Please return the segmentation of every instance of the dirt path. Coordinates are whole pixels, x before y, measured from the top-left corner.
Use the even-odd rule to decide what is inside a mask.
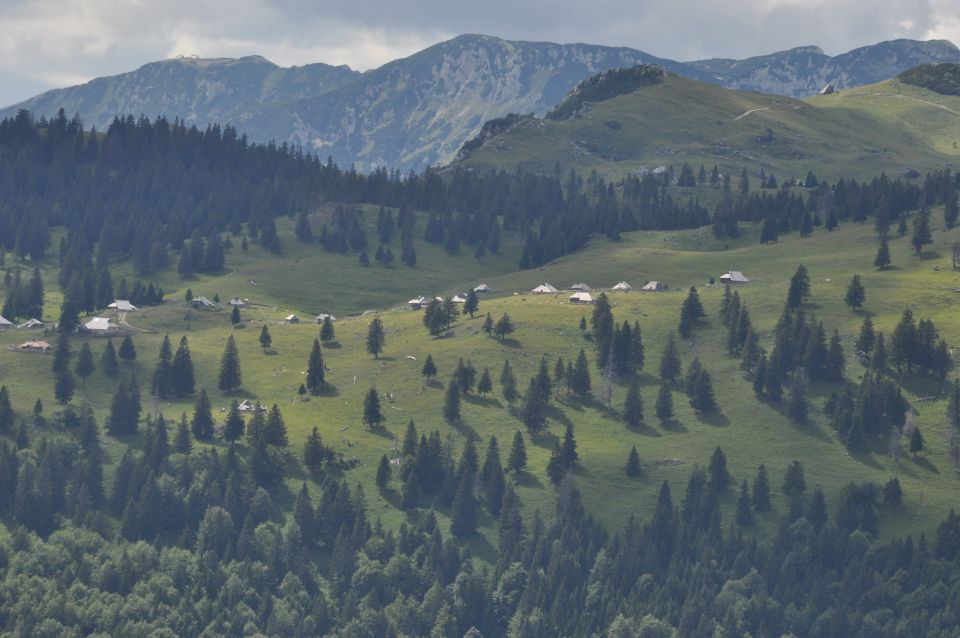
[[[738,121],[753,113],[760,111],[770,110],[771,107],[760,107],[762,108],[757,108],[749,110],[735,117],[733,121]]]
[[[960,112],[944,105],[917,97],[893,93],[874,93],[873,95],[881,97],[886,97],[906,99],[922,103],[937,108],[955,115],[960,116]]]

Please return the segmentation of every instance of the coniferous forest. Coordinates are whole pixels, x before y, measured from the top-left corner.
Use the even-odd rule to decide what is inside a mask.
[[[520,240],[520,269],[532,269],[583,249],[593,238],[616,241],[627,231],[711,228],[716,239],[734,239],[748,222],[768,245],[787,235],[831,231],[843,224],[872,224],[880,247],[913,224],[917,257],[928,242],[928,208],[943,205],[946,227],[956,224],[957,176],[947,170],[914,181],[878,176],[870,182],[750,178],[690,167],[609,182],[593,174],[478,173],[454,167],[404,175],[384,169],[363,175],[283,144],[253,144],[231,127],[198,129],[173,120],[118,117],[106,131],[85,130],[78,118],[38,119],[25,111],[0,123],[0,247],[10,260],[3,315],[22,320],[43,314],[43,284],[33,266],[56,255],[63,300],[51,369],[57,395],[15,412],[7,387],[0,388],[0,518],[10,533],[0,539],[0,634],[15,636],[148,636],[527,637],[907,636],[956,637],[960,621],[960,517],[952,512],[928,534],[880,537],[878,519],[903,505],[900,482],[850,481],[829,501],[799,460],[775,475],[759,457],[749,476],[731,473],[722,447],[685,469],[685,483],[657,481],[654,513],[610,529],[594,518],[576,486],[577,446],[572,422],[556,434],[545,475],[553,501],[546,511],[523,509],[517,486],[529,480],[526,445],[541,438],[558,398],[585,405],[618,378],[626,387],[623,418],[631,427],[673,417],[673,388],[700,414],[718,409],[710,375],[696,357],[683,369],[672,331],[660,362],[657,401],[638,381],[649,361],[639,319],[617,316],[603,294],[580,322],[585,346],[572,361],[540,359],[537,375],[519,384],[508,362],[494,370],[461,358],[436,405],[449,427],[462,425],[462,404],[498,393],[517,422],[516,439],[467,437],[462,446],[411,419],[396,442],[396,457],[364,469],[405,516],[399,527],[385,525],[369,507],[370,496],[345,474],[355,466],[314,428],[302,447],[291,445],[280,399],[242,411],[237,400],[217,416],[205,387],[241,399],[243,365],[232,333],[225,344],[217,378],[196,378],[189,338],[164,340],[152,379],[123,373],[142,353],[129,336],[96,358],[71,336],[81,314],[103,309],[116,298],[162,306],[165,292],[150,279],[175,268],[180,276],[221,274],[231,243],[241,236],[283,256],[278,220],[295,221],[295,237],[331,253],[367,254],[368,245],[360,204],[397,210],[378,219],[379,235],[401,237],[401,268],[417,268],[412,235],[460,257],[461,245],[496,253],[506,233]],[[838,438],[854,454],[906,424],[909,407],[900,384],[914,375],[950,386],[950,431],[960,431],[960,386],[949,383],[954,361],[932,321],[906,310],[884,348],[867,315],[855,354],[868,370],[857,384],[847,380],[840,334],[809,313],[810,275],[802,265],[791,280],[780,320],[762,336],[739,293],[726,288],[720,315],[728,356],[738,359],[757,400],[782,405],[792,421],[806,421],[808,384],[835,385],[823,408]],[[433,300],[423,311],[423,329],[440,344],[461,315],[477,316],[490,340],[504,347],[521,330],[506,313],[488,314],[472,291],[460,313],[449,300]],[[336,336],[328,317],[308,353],[299,398],[331,392],[324,357]],[[117,380],[108,416],[100,419],[76,397],[96,370]],[[369,430],[381,430],[392,397],[370,386],[356,415]],[[689,288],[680,311],[678,341],[695,336],[707,314],[696,288]],[[362,347],[378,363],[394,337],[377,313],[365,320]],[[192,414],[164,415],[146,404],[174,397],[196,400]],[[635,446],[618,469],[624,480],[641,480],[645,469]],[[496,527],[496,546],[470,545],[481,518]],[[762,529],[755,520],[770,513],[772,496],[784,497],[790,506]],[[110,279],[117,263],[130,267],[138,279],[129,286]],[[106,459],[106,436],[129,445],[122,458]],[[858,310],[865,300],[858,274],[845,303]],[[438,382],[433,357],[423,357],[424,388]],[[301,221],[326,205],[336,210],[322,225]],[[254,335],[265,354],[274,346],[266,324]],[[923,450],[922,435],[914,428],[910,452]],[[294,481],[303,487],[290,498],[282,486]]]

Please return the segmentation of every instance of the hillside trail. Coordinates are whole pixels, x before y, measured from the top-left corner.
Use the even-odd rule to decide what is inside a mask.
[[[873,93],[874,96],[881,97],[888,97],[893,98],[906,99],[922,103],[937,108],[955,115],[960,116],[960,111],[951,108],[945,105],[921,98],[918,97],[895,93]]]
[[[749,110],[735,117],[733,121],[738,121],[744,118],[753,113],[760,111],[770,110],[771,107],[760,107],[762,108],[757,108]]]

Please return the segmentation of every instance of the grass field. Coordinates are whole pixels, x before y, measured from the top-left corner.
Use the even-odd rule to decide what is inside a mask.
[[[573,168],[580,172],[595,170],[607,178],[623,178],[637,169],[689,163],[694,167],[718,165],[722,172],[737,175],[744,166],[754,176],[762,169],[781,178],[803,178],[809,171],[832,180],[842,177],[871,178],[882,172],[897,176],[913,168],[923,174],[960,158],[957,142],[960,119],[960,101],[894,81],[802,101],[784,97],[730,90],[669,74],[661,83],[593,104],[579,116],[563,120],[528,118],[471,152],[463,165],[476,168],[517,167],[540,172],[551,172],[558,161],[563,171]]]
[[[460,357],[471,359],[478,372],[488,366],[496,380],[504,359],[510,359],[522,390],[543,356],[571,358],[583,347],[594,361],[591,345],[577,327],[590,308],[567,304],[567,295],[535,296],[525,293],[543,280],[562,288],[580,280],[601,288],[625,279],[637,288],[650,279],[664,280],[671,288],[665,293],[612,293],[615,319],[641,322],[647,353],[647,371],[643,377],[647,425],[628,430],[618,416],[626,387],[614,385],[611,413],[599,399],[582,404],[555,400],[548,437],[529,445],[530,469],[518,482],[528,517],[534,509],[550,510],[554,495],[544,472],[553,442],[568,421],[574,423],[581,461],[574,473],[590,510],[605,524],[618,528],[629,515],[649,515],[661,480],[670,480],[679,499],[690,468],[706,464],[715,445],[724,448],[736,483],[753,477],[761,461],[769,467],[777,512],[787,507],[779,488],[786,466],[795,458],[805,463],[808,485],[820,485],[831,500],[846,481],[901,479],[906,498],[900,511],[881,514],[883,535],[930,530],[958,503],[958,478],[945,455],[943,387],[929,380],[909,380],[904,385],[929,448],[919,459],[891,460],[882,441],[871,453],[852,457],[838,440],[819,409],[830,388],[814,387],[811,422],[798,426],[787,420],[780,407],[757,402],[737,360],[725,353],[726,332],[716,316],[723,290],[705,284],[730,268],[743,271],[754,282],[738,288],[767,347],[785,298],[788,280],[800,262],[810,269],[813,293],[806,310],[840,331],[848,355],[865,313],[888,335],[905,307],[913,307],[916,318],[932,318],[949,344],[959,344],[960,273],[950,270],[950,245],[960,234],[935,231],[935,242],[920,261],[913,256],[907,237],[891,241],[894,268],[880,273],[871,267],[877,243],[871,226],[847,224],[831,234],[819,229],[810,238],[786,237],[775,245],[759,245],[752,227],[738,241],[715,241],[708,231],[627,233],[621,242],[593,241],[586,249],[536,270],[514,272],[512,258],[451,257],[424,247],[418,268],[362,269],[351,257],[333,256],[297,243],[282,226],[285,255],[271,256],[252,246],[246,255],[235,247],[228,255],[228,274],[183,282],[168,274],[159,279],[171,297],[167,303],[130,315],[139,356],[132,370],[143,383],[151,376],[163,334],[189,337],[198,384],[209,389],[219,419],[233,397],[215,391],[219,360],[228,335],[236,335],[243,369],[243,392],[237,395],[280,405],[290,431],[291,451],[297,455],[312,426],[318,426],[327,444],[359,463],[345,478],[364,486],[373,514],[393,526],[403,519],[394,494],[378,495],[373,482],[377,463],[413,418],[421,432],[438,429],[459,452],[465,437],[477,437],[482,454],[489,436],[497,435],[503,455],[521,422],[511,416],[498,395],[466,399],[463,424],[453,428],[441,419],[443,388],[423,384],[420,369],[427,354],[433,354],[445,384]],[[653,418],[657,365],[666,335],[676,327],[684,294],[692,284],[698,287],[709,316],[682,347],[684,367],[697,355],[712,376],[720,410],[716,415],[697,416],[680,393],[674,395],[677,417],[665,425]],[[25,414],[42,397],[49,416],[56,411],[50,380],[51,356],[9,352],[8,347],[26,339],[25,330],[0,332],[0,384],[8,385],[17,410]],[[421,313],[409,312],[404,303],[409,296],[462,290],[482,279],[496,291],[483,299],[477,319],[461,318],[447,337],[431,338],[421,324]],[[338,314],[336,347],[325,348],[329,391],[304,403],[296,399],[317,324],[286,325],[281,318],[293,311],[305,316],[322,310]],[[244,310],[245,329],[231,329],[228,311],[197,311],[178,300],[189,285],[198,294],[248,297],[258,305]],[[107,415],[115,381],[97,371],[73,402],[88,401],[101,419]],[[365,308],[380,308],[387,332],[385,355],[375,361],[363,348],[370,315],[345,316]],[[368,431],[360,424],[363,394],[374,385],[385,399],[386,430]],[[519,327],[511,340],[501,343],[481,332],[482,317],[488,310],[495,318],[507,311]],[[841,301],[853,273],[861,273],[868,294],[864,313],[852,313]],[[144,387],[144,410],[172,417],[192,410],[193,399],[153,405]],[[621,471],[631,445],[637,446],[646,470],[643,479],[628,480]],[[481,518],[481,535],[473,541],[476,553],[488,557],[496,536],[494,522]],[[127,443],[104,435],[110,463],[118,461]],[[265,322],[273,335],[273,352],[262,353],[256,336]],[[106,340],[80,336],[72,341],[75,353],[86,338],[98,357]],[[858,380],[864,369],[849,355],[846,376]],[[594,396],[603,397],[603,382],[593,366]],[[298,468],[287,483],[293,491],[305,477]],[[48,282],[57,279],[54,258],[44,271]],[[725,513],[733,511],[735,494],[725,497]],[[762,516],[760,525],[771,529],[775,516]]]

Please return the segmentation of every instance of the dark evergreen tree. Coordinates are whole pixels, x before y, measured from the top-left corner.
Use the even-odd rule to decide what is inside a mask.
[[[574,436],[573,427],[572,423],[568,423],[566,427],[563,442],[561,448],[561,458],[564,465],[567,469],[572,468],[579,459],[576,442]]]
[[[687,338],[691,335],[693,327],[700,318],[707,316],[700,300],[698,292],[695,287],[691,287],[681,309],[679,328],[679,333],[682,337]]]
[[[119,369],[118,364],[116,351],[113,344],[112,339],[108,339],[100,358],[100,369],[108,376],[114,376]]]
[[[570,389],[575,398],[583,400],[590,396],[591,388],[591,380],[588,360],[582,347],[577,358],[575,366],[573,370],[573,375],[569,381]]]
[[[493,333],[498,339],[502,340],[515,331],[515,326],[508,314],[504,313],[496,323],[493,329]]]
[[[499,380],[501,387],[502,395],[509,405],[513,405],[520,397],[517,387],[516,379],[510,366],[508,360],[505,360],[503,368],[501,372]]]
[[[231,312],[231,318],[230,316],[231,325],[235,326],[239,325],[242,321],[239,306],[233,306]]]
[[[800,264],[791,279],[787,297],[786,306],[786,310],[794,310],[798,308],[809,298],[810,292],[810,279],[809,272],[803,264]]]
[[[754,523],[753,512],[751,505],[751,498],[749,486],[745,479],[741,485],[737,503],[736,520],[737,524],[744,527],[750,526]]]
[[[193,435],[197,440],[204,441],[208,441],[212,439],[214,431],[214,422],[212,414],[212,407],[208,396],[204,388],[201,390],[194,408],[194,412],[191,422],[191,430]]]
[[[317,427],[314,426],[304,445],[302,458],[305,466],[311,474],[316,475],[321,471],[326,455],[326,449],[323,443],[322,438]],[[379,471],[378,473],[378,486],[379,484]]]
[[[880,270],[884,270],[891,265],[891,258],[888,239],[885,233],[880,236],[880,243],[874,262],[874,266]]]
[[[81,378],[84,392],[86,392],[86,380],[96,369],[92,352],[87,342],[84,342],[80,350],[75,368],[75,374]]]
[[[463,314],[470,314],[471,320],[479,310],[479,297],[475,290],[472,289],[468,291],[463,307]]]
[[[443,416],[446,421],[452,424],[460,423],[461,417],[461,392],[457,379],[451,379],[447,386],[444,401],[443,412]]]
[[[223,437],[228,443],[238,441],[243,437],[245,430],[245,425],[243,417],[239,409],[239,405],[237,401],[233,400],[229,409],[224,426]]]
[[[473,491],[473,477],[463,474],[459,481],[451,508],[451,533],[458,538],[465,538],[475,533],[477,524],[476,500]]]
[[[73,396],[75,389],[75,382],[73,376],[68,367],[62,367],[55,375],[54,394],[57,401],[63,405],[67,404]]]
[[[366,342],[366,349],[368,353],[374,355],[375,359],[379,359],[379,354],[383,352],[383,348],[385,344],[385,333],[382,321],[377,313],[369,325]]]
[[[485,317],[482,327],[483,332],[489,336],[493,335],[494,326],[494,322],[490,313],[488,312]]]
[[[638,452],[634,444],[629,452],[627,461],[624,470],[626,475],[631,478],[635,478],[641,476],[643,472]]]
[[[289,444],[286,425],[281,413],[277,404],[273,404],[268,414],[265,425],[263,429],[263,439],[266,444],[276,447],[286,448]]]
[[[186,413],[182,413],[181,418],[178,423],[174,441],[174,451],[181,454],[189,455],[192,450],[193,445]]]
[[[682,368],[678,349],[675,340],[673,332],[668,335],[668,339],[660,361],[659,372],[661,381],[666,384],[675,384],[682,374]]]
[[[659,389],[655,407],[655,415],[661,422],[666,421],[673,417],[673,406],[672,393],[669,385],[662,383]]]
[[[644,405],[640,390],[639,380],[634,376],[629,387],[624,406],[624,419],[628,426],[636,428],[640,426],[644,419]]]
[[[428,380],[432,380],[436,376],[438,372],[437,368],[432,357],[432,355],[428,354],[421,371],[422,376],[426,377]]]
[[[319,336],[321,344],[327,344],[333,342],[335,339],[335,332],[332,319],[330,315],[326,314],[322,322]]]
[[[317,394],[325,387],[325,366],[322,354],[320,342],[315,339],[313,345],[308,361],[308,365],[305,384],[312,394]]]
[[[727,462],[725,454],[718,445],[714,451],[711,457],[707,472],[709,480],[709,488],[712,494],[718,495],[726,491],[730,484],[731,477],[727,468]]]
[[[477,392],[483,396],[492,391],[493,387],[492,379],[490,373],[489,368],[485,367],[477,384]]]
[[[860,275],[854,274],[848,286],[844,300],[847,306],[857,310],[861,309],[865,301],[865,289],[861,282]]]
[[[915,457],[924,449],[925,445],[924,439],[919,427],[914,427],[910,437],[909,447],[911,455]]]
[[[195,389],[195,381],[194,368],[187,338],[185,335],[180,341],[178,348],[174,356],[170,370],[170,382],[171,388],[177,396],[188,396],[194,393]]]
[[[271,348],[272,342],[272,338],[266,324],[264,324],[259,335],[259,342],[261,347],[265,353]]]
[[[367,426],[374,429],[382,427],[385,419],[381,411],[379,395],[375,387],[369,389],[365,397],[363,410],[362,423]]]
[[[517,431],[513,439],[507,462],[507,470],[516,473],[523,471],[527,465],[527,455],[525,442],[521,432]]]
[[[752,492],[752,500],[754,508],[759,512],[771,510],[769,481],[765,465],[761,463],[753,483]]]
[[[375,479],[375,483],[380,491],[384,491],[388,488],[392,473],[389,458],[384,454],[379,462]]]
[[[233,335],[229,335],[221,360],[218,385],[219,389],[225,393],[234,391],[240,387],[242,382],[242,375],[240,366],[239,355]]]

